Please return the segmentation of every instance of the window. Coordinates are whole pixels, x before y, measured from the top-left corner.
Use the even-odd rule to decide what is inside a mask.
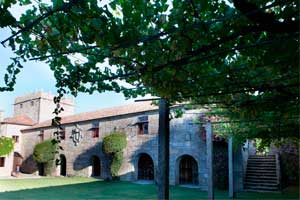
[[[23,104],[20,104],[20,108],[22,109],[23,108]]]
[[[12,137],[16,144],[17,143],[19,142],[19,136],[13,135]]]
[[[0,157],[0,167],[4,167],[5,165],[5,157]]]
[[[92,130],[92,138],[99,138],[99,121],[95,121],[97,122],[93,122],[92,125],[91,132]]]
[[[44,140],[44,131],[43,130],[39,132],[41,133],[38,135],[39,139],[39,142],[43,142]]]
[[[92,137],[95,138],[99,138],[99,127],[95,128],[92,128]]]
[[[148,130],[148,122],[142,122],[144,123],[140,123],[136,124],[138,125],[138,133],[139,135],[148,134],[149,133]]]
[[[34,106],[34,101],[31,101],[31,106]]]
[[[66,136],[65,129],[64,129],[59,132],[60,138],[61,140],[65,140],[65,134]]]

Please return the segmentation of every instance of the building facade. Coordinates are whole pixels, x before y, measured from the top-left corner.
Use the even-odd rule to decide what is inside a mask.
[[[74,107],[74,103],[70,100],[65,100],[63,107],[68,107],[62,117],[61,144],[63,150],[60,151],[59,156],[61,161],[53,175],[74,176],[96,176],[105,179],[110,177],[109,166],[110,158],[102,152],[102,142],[104,137],[109,134],[116,131],[122,132],[126,134],[127,142],[127,146],[124,151],[124,159],[119,173],[121,180],[135,181],[140,180],[151,180],[155,181],[157,173],[158,163],[158,107],[154,106],[147,102],[142,102],[90,112],[73,115]],[[205,139],[201,135],[201,128],[198,122],[201,114],[198,110],[186,110],[181,118],[175,118],[170,121],[170,185],[183,184],[194,185],[205,190],[207,186],[206,145]],[[17,134],[19,138],[19,144],[15,146],[15,150],[22,158],[21,163],[17,163],[20,167],[21,172],[26,173],[38,173],[38,166],[35,162],[32,157],[34,146],[40,142],[54,137],[53,132],[57,130],[56,128],[51,126],[51,120],[54,107],[51,102],[44,103],[50,99],[51,94],[37,93],[16,98],[15,107],[15,114],[13,118],[4,119],[1,123],[1,133],[5,136],[12,136],[11,133]],[[16,168],[11,163],[15,156],[11,154],[5,171],[0,168],[3,174],[9,174]],[[8,123],[9,119],[24,122],[16,127]],[[20,115],[28,120],[28,123],[24,124],[25,119],[17,119]],[[242,173],[241,169],[237,169],[238,173]],[[214,145],[218,145],[218,142],[214,142]],[[9,125],[10,130],[6,129]]]

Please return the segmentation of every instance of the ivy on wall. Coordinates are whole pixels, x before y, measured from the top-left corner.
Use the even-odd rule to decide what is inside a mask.
[[[12,138],[5,137],[1,136],[3,137],[0,137],[0,156],[4,156],[9,154],[13,151],[14,147],[14,142]]]
[[[57,141],[53,139],[49,140],[46,140],[36,145],[33,152],[33,158],[38,164],[42,164],[45,168],[45,175],[50,175],[52,171],[54,165],[55,157],[58,147]]]
[[[103,141],[103,145],[102,147],[104,152],[112,157],[112,160],[110,164],[110,171],[113,178],[114,179],[118,177],[118,172],[122,164],[123,158],[123,150],[126,146],[127,144],[126,137],[125,133],[117,132],[113,132],[113,133],[104,137]]]

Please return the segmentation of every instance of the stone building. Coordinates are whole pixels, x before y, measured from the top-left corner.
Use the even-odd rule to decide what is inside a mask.
[[[72,100],[66,99],[61,102],[65,110],[61,121],[63,129],[61,132],[62,138],[61,146],[64,148],[60,153],[61,163],[57,166],[55,175],[72,176],[97,176],[105,179],[110,177],[109,168],[109,159],[102,151],[102,141],[105,136],[115,131],[121,131],[125,133],[127,138],[127,146],[124,152],[124,159],[119,174],[122,180],[136,181],[137,180],[155,180],[157,172],[158,160],[158,107],[154,106],[147,102],[141,102],[128,105],[99,110],[85,113],[73,114],[74,108],[74,104]],[[13,117],[2,120],[1,133],[5,136],[10,136],[15,133],[19,138],[19,142],[15,150],[21,158],[21,162],[14,165],[20,165],[21,172],[26,173],[38,173],[38,167],[32,158],[33,149],[35,145],[42,141],[53,137],[53,133],[57,129],[51,126],[51,121],[54,104],[50,101],[54,96],[40,92],[16,98]],[[201,130],[200,125],[195,121],[199,120],[200,114],[199,110],[186,110],[182,117],[170,120],[170,184],[192,184],[204,190],[207,188],[206,143],[201,134]],[[14,157],[14,153],[6,160],[10,160],[5,172],[0,168],[1,173],[0,176],[6,173],[10,174],[14,169],[11,159]],[[4,128],[12,126],[10,130]],[[241,169],[237,169],[239,173],[242,173]],[[223,164],[227,167],[227,161]],[[214,145],[218,145],[217,141]]]

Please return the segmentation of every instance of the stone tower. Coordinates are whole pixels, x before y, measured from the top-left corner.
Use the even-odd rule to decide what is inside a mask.
[[[53,101],[54,95],[50,93],[41,92],[37,92],[21,96],[15,98],[14,109],[14,116],[21,115],[26,115],[32,119],[33,121],[38,123],[44,121],[51,119],[55,116],[53,112],[56,106]],[[74,100],[71,98],[63,98],[60,103],[64,110],[60,115],[61,116],[73,115],[74,113]]]

